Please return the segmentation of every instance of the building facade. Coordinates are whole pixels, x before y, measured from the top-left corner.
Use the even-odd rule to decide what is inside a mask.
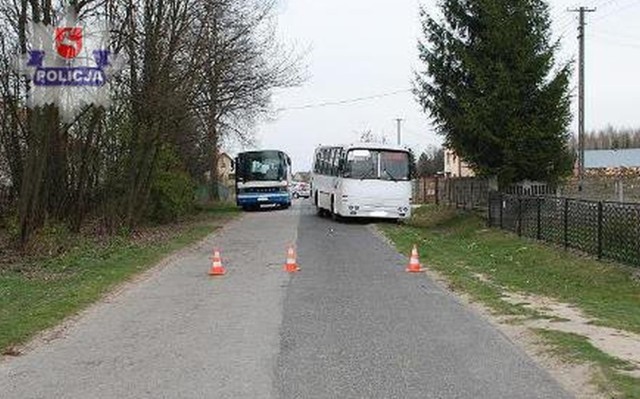
[[[444,170],[445,176],[450,177],[471,177],[475,176],[474,171],[470,168],[468,164],[461,159],[452,149],[445,148],[444,153]]]

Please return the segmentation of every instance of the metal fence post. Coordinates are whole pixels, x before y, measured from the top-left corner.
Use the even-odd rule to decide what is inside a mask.
[[[500,212],[499,215],[499,225],[502,230],[503,228],[503,213],[504,199],[504,195],[501,193],[499,197],[500,202],[499,203]]]
[[[471,181],[470,194],[471,208],[474,209],[476,209],[476,199],[474,196],[474,184],[473,180]]]
[[[598,217],[597,240],[597,253],[598,259],[602,259],[603,235],[603,202],[599,200],[598,205]]]
[[[491,193],[489,193],[489,199],[487,200],[487,204],[489,204],[487,211],[487,215],[489,216],[489,223],[487,224],[490,228],[493,223],[493,221],[491,218]]]
[[[440,193],[439,190],[439,180],[440,180],[437,176],[435,179],[435,204],[438,205],[439,205],[439,197]]]
[[[538,197],[537,200],[537,232],[536,236],[537,240],[541,240],[542,236],[541,231],[541,218],[542,198]]]
[[[568,248],[568,219],[569,199],[565,197],[564,212],[564,245],[565,249]]]
[[[520,197],[518,197],[518,219],[517,232],[518,236],[522,236],[522,198]]]

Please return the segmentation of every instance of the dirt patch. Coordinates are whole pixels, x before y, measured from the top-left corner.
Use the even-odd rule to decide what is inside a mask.
[[[473,273],[473,277],[484,283],[488,284],[492,284],[492,280],[487,276],[481,273]]]
[[[521,348],[538,364],[547,371],[567,390],[579,398],[590,399],[602,399],[607,398],[593,383],[593,375],[598,372],[590,364],[569,363],[550,353],[549,348],[527,325],[512,322],[512,318],[505,318],[499,320],[478,304],[473,304],[474,309],[481,314],[500,330],[515,344]]]
[[[640,335],[625,331],[593,324],[595,320],[587,318],[577,307],[541,296],[511,293],[505,293],[503,299],[511,304],[518,304],[536,311],[551,318],[547,319],[526,320],[522,322],[529,327],[554,330],[581,335],[588,339],[591,345],[612,356],[628,362],[637,368],[627,373],[640,378]]]
[[[564,389],[579,398],[588,399],[607,399],[593,383],[593,377],[597,372],[591,365],[568,363],[550,353],[549,348],[531,328],[523,323],[521,319],[510,316],[498,315],[493,311],[479,302],[473,300],[469,295],[454,288],[446,276],[427,267],[426,274],[443,289],[455,293],[455,297],[468,307],[477,313],[505,335],[514,345],[521,349],[541,367],[549,372]],[[377,226],[373,225],[369,227],[373,233],[389,246],[395,248],[394,244]],[[474,273],[475,278],[488,284],[494,284],[489,277],[480,273]]]
[[[512,343],[523,350],[539,365],[550,373],[560,384],[566,390],[579,398],[590,399],[603,399],[607,398],[593,382],[593,377],[598,371],[588,364],[569,363],[550,353],[548,345],[544,343],[526,323],[527,319],[520,317],[498,315],[492,310],[471,298],[468,294],[455,290],[455,295],[469,307],[479,314],[497,329],[501,331]],[[454,291],[449,287],[449,280],[441,274],[428,268],[426,273],[430,278],[450,291]],[[475,272],[474,277],[487,283],[492,283],[488,277]]]

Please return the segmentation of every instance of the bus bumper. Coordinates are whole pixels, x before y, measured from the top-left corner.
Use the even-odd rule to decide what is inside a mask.
[[[239,194],[237,197],[237,205],[243,207],[253,207],[263,205],[282,205],[289,206],[291,203],[291,197],[289,193],[266,193],[256,194],[251,193],[247,194]]]
[[[407,219],[411,217],[411,209],[410,205],[396,206],[382,206],[360,205],[355,205],[341,204],[338,210],[341,216],[346,217],[382,218],[383,219]]]

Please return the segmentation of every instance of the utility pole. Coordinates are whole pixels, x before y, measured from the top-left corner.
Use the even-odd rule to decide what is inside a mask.
[[[398,118],[396,119],[397,125],[397,145],[400,146],[401,144],[401,124],[403,120],[404,119]]]
[[[579,12],[579,18],[578,36],[579,42],[579,99],[578,103],[579,113],[578,139],[579,143],[578,155],[579,159],[579,188],[580,193],[583,189],[585,165],[585,139],[584,135],[585,113],[584,104],[585,82],[585,47],[584,43],[585,35],[585,12],[595,12],[596,8],[588,8],[583,6],[577,9],[571,9],[570,12]]]

